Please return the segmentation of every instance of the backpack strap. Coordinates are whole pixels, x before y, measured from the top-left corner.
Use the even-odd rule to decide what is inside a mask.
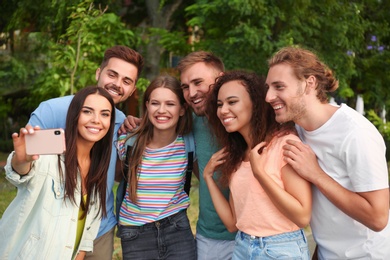
[[[129,160],[132,152],[134,143],[136,139],[136,136],[133,136],[128,139],[127,139],[125,143],[124,140],[127,136],[122,136],[118,138],[118,140],[123,139],[122,143],[120,143],[118,147],[119,157],[120,160],[123,161],[123,168],[122,173],[123,177],[118,186],[116,194],[116,205],[115,209],[116,217],[117,222],[119,222],[119,214],[121,206],[122,203],[127,189],[128,181]]]
[[[192,132],[190,132],[190,133],[183,136],[185,145],[185,150],[187,157],[188,164],[187,165],[186,176],[186,180],[184,185],[184,189],[188,196],[190,195],[191,181],[192,174],[193,168],[193,164],[196,159],[195,154],[195,144],[194,137]]]

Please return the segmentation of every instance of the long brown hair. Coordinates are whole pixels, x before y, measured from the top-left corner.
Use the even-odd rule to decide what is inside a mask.
[[[140,125],[129,137],[137,136],[132,149],[130,158],[128,163],[129,167],[128,176],[128,184],[129,196],[133,203],[137,202],[138,171],[138,167],[142,162],[143,153],[147,145],[153,137],[153,124],[149,121],[148,112],[145,104],[150,100],[150,96],[153,91],[158,88],[167,88],[173,92],[178,97],[180,104],[185,110],[184,115],[180,117],[176,127],[176,133],[180,135],[184,135],[190,132],[192,128],[192,117],[191,112],[188,108],[183,95],[179,81],[175,77],[168,75],[161,75],[154,79],[147,88],[143,97],[143,114]]]
[[[64,179],[65,183],[65,193],[75,204],[75,193],[77,186],[78,170],[79,166],[77,158],[77,147],[76,142],[79,134],[78,131],[78,122],[81,110],[87,97],[93,94],[97,94],[106,98],[111,103],[111,116],[109,129],[105,136],[94,144],[90,152],[91,164],[85,180],[87,192],[87,199],[85,204],[83,198],[81,201],[81,206],[84,211],[84,216],[87,214],[91,204],[98,199],[100,200],[99,210],[105,218],[106,214],[107,174],[111,156],[111,151],[115,120],[115,105],[112,98],[106,90],[100,87],[90,86],[79,90],[71,102],[67,113],[65,135],[66,141],[65,166],[66,174]]]
[[[280,126],[275,119],[275,114],[271,106],[265,101],[266,91],[264,78],[258,76],[254,73],[236,70],[227,72],[223,75],[217,78],[208,100],[206,113],[211,127],[216,137],[218,142],[221,146],[226,148],[227,155],[226,162],[220,166],[221,176],[221,184],[228,185],[232,173],[237,170],[240,163],[244,160],[249,145],[252,150],[254,146],[263,141],[270,141],[274,132],[278,130]],[[217,115],[218,104],[217,104],[219,89],[226,83],[231,81],[237,81],[245,88],[249,95],[252,105],[252,114],[250,122],[251,144],[247,144],[242,135],[238,132],[227,132],[221,122]],[[289,128],[293,130],[293,124],[289,124]]]

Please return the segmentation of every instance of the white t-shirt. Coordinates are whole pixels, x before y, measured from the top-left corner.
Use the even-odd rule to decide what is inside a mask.
[[[388,172],[385,154],[386,149],[383,138],[372,123],[353,109],[343,103],[330,119],[321,127],[313,131],[306,131],[297,125],[298,132],[302,141],[310,146],[318,157],[319,164],[326,173],[346,189],[356,192],[365,192],[388,188]],[[311,226],[314,238],[318,246],[318,252],[320,259],[390,259],[390,225],[380,232],[375,232],[345,214],[328,200],[317,188],[313,186],[313,205]]]

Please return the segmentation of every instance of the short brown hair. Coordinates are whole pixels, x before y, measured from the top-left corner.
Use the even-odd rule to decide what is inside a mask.
[[[177,68],[179,71],[181,73],[196,63],[203,62],[207,65],[212,67],[216,70],[220,72],[222,72],[225,70],[224,65],[221,59],[212,53],[211,52],[201,51],[197,51],[189,54],[179,61]]]
[[[125,61],[132,64],[137,67],[138,71],[137,75],[137,79],[138,79],[142,71],[144,64],[144,60],[142,56],[136,51],[126,46],[118,45],[116,45],[106,50],[104,54],[103,60],[100,66],[100,69],[103,70],[105,66],[107,66],[109,59],[113,58],[117,58]]]

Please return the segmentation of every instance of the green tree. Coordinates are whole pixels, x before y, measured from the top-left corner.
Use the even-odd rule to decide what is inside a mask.
[[[264,75],[267,71],[266,61],[276,50],[287,45],[299,45],[314,50],[335,72],[340,82],[340,86],[337,96],[351,104],[355,103],[356,94],[363,94],[368,106],[377,109],[382,108],[384,104],[389,104],[386,86],[390,83],[390,75],[388,67],[390,50],[389,28],[390,20],[388,13],[390,7],[388,1],[371,0],[367,1],[333,0],[321,1],[299,0],[274,1],[268,0],[219,0],[213,1],[200,0],[186,9],[189,20],[188,25],[192,27],[199,27],[200,42],[194,45],[194,48],[210,50],[222,57],[228,69],[237,68],[249,69]]]
[[[187,28],[185,17],[185,8],[195,0],[188,0],[184,1],[180,0],[135,0],[133,1],[126,1],[120,12],[124,21],[132,28],[135,28],[143,40],[142,44],[142,53],[145,58],[145,63],[144,74],[147,79],[150,80],[157,76],[161,72],[161,68],[169,67],[169,60],[171,54],[186,53],[190,48],[186,41],[186,34]],[[180,52],[183,48],[186,52]]]
[[[96,69],[102,60],[104,50],[116,44],[121,44],[136,48],[140,41],[138,37],[122,23],[116,14],[107,12],[108,8],[94,5],[92,0],[76,1],[46,1],[38,2],[23,0],[19,4],[25,4],[29,8],[34,4],[40,8],[43,19],[34,21],[37,11],[37,7],[31,7],[31,13],[22,10],[16,3],[10,0],[9,4],[15,4],[14,14],[4,14],[0,7],[0,14],[11,16],[6,27],[10,35],[7,39],[7,47],[5,51],[0,50],[0,93],[2,100],[0,107],[0,120],[5,123],[0,128],[0,136],[10,136],[10,131],[26,123],[30,113],[40,102],[46,99],[73,93],[82,87],[96,83],[94,76]],[[52,13],[57,6],[59,13]],[[19,122],[19,124],[9,125],[13,122]],[[61,27],[65,30],[53,30]],[[27,31],[23,26],[27,26]],[[30,28],[34,28],[31,32]]]
[[[362,29],[355,25],[360,23],[353,7],[342,1],[309,1],[305,0],[291,1],[272,1],[268,0],[256,1],[246,1],[238,0],[228,1],[222,0],[210,2],[201,0],[186,9],[191,17],[188,25],[201,27],[202,40],[196,48],[207,48],[221,56],[225,61],[227,68],[241,68],[250,69],[264,75],[267,71],[266,61],[275,51],[283,46],[295,44],[311,48],[317,50],[330,65],[337,64],[344,69],[340,76],[354,74],[354,69],[350,65],[347,50],[362,33]],[[357,31],[356,26],[361,31]]]
[[[91,0],[87,0],[71,8],[72,11],[69,17],[70,22],[69,26],[58,42],[51,41],[46,56],[48,63],[48,67],[38,78],[33,89],[34,96],[46,99],[50,97],[61,96],[68,94],[72,94],[81,88],[87,85],[95,83],[95,71],[103,56],[104,50],[114,45],[126,45],[134,48],[139,44],[140,39],[120,21],[119,17],[112,13],[105,13],[106,9],[103,10],[95,8]]]

